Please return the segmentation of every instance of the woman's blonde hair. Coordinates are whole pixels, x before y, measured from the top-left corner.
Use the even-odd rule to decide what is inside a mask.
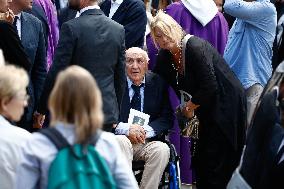
[[[70,66],[65,70],[59,73],[49,99],[49,108],[51,112],[51,125],[53,125],[57,122],[61,122],[65,123],[74,124],[76,129],[75,129],[77,141],[79,143],[86,143],[93,136],[97,129],[102,127],[103,120],[102,103],[101,94],[96,82],[92,75],[86,70],[78,66]]]
[[[177,43],[177,44],[180,43],[185,34],[184,30],[182,28],[172,17],[165,13],[161,10],[159,10],[157,14],[152,20],[150,24],[151,35],[153,40],[156,47],[159,48],[159,47],[156,41],[156,36],[155,29],[158,28],[168,37]]]
[[[22,91],[25,91],[27,86],[28,86],[29,80],[27,73],[24,69],[17,67],[13,65],[4,65],[0,66],[0,101],[2,102],[3,99],[12,99],[18,93]]]

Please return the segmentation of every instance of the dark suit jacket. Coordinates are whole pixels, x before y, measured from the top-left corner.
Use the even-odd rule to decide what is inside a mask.
[[[250,186],[255,189],[263,189],[270,188],[277,189],[283,188],[283,161],[282,164],[282,174],[275,174],[280,167],[276,158],[280,145],[284,137],[284,130],[280,122],[279,110],[276,105],[277,97],[277,90],[272,91],[267,93],[260,99],[261,102],[254,119],[252,124],[250,127],[247,135],[246,148],[243,158],[243,163],[241,169],[241,173]]]
[[[124,26],[125,32],[125,45],[127,49],[131,47],[143,47],[145,31],[146,29],[147,19],[145,7],[143,1],[139,0],[123,0],[122,4],[119,7],[113,16],[112,19],[120,24]],[[111,1],[109,0],[105,0],[100,6],[105,15],[108,16],[110,11],[111,5]]]
[[[119,114],[119,110],[125,85],[125,56],[124,35],[124,31],[123,27],[105,16],[101,10],[97,9],[91,9],[82,13],[80,17],[71,20],[63,24],[60,33],[59,42],[55,54],[54,61],[50,69],[45,86],[43,95],[41,99],[41,105],[38,112],[44,113],[48,110],[46,105],[48,97],[54,84],[57,73],[70,65],[78,65],[89,71],[95,78],[101,91],[103,100],[103,109],[105,117],[105,124],[110,124],[117,123]]]
[[[144,97],[144,101],[143,112],[150,115],[149,125],[154,129],[157,134],[157,136],[161,136],[163,134],[167,134],[168,130],[173,126],[173,122],[174,116],[173,111],[171,107],[168,95],[168,86],[162,78],[158,75],[151,72],[147,72],[145,80]],[[127,122],[130,110],[130,102],[128,86],[126,88],[123,99],[121,108],[120,117],[120,122]]]
[[[30,77],[30,82],[28,88],[28,93],[30,96],[30,98],[28,106],[25,110],[25,112],[19,124],[22,127],[28,130],[31,130],[33,112],[36,110],[39,100],[47,73],[46,66],[46,50],[44,36],[41,21],[34,16],[26,12],[22,12],[21,25],[21,42],[24,47],[26,54],[27,54],[32,65],[28,72]]]
[[[63,23],[68,21],[74,18],[75,18],[75,17],[77,13],[77,11],[69,8],[67,7],[64,8],[59,10],[58,13],[58,17],[59,27],[60,29]]]
[[[42,23],[43,31],[45,41],[45,45],[46,49],[48,45],[48,40],[49,28],[47,18],[44,11],[42,7],[34,3],[33,2],[32,9],[33,10],[26,11],[29,13],[33,15],[38,18],[41,22]]]
[[[0,49],[2,49],[4,56],[6,62],[19,66],[23,68],[27,71],[29,71],[31,67],[31,64],[24,50],[24,48],[21,43],[20,39],[15,29],[12,25],[7,22],[4,21],[0,21]]]

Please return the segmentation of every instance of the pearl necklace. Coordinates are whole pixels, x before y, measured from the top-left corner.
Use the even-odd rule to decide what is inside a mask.
[[[173,53],[170,51],[174,58],[179,53],[178,65],[177,63],[176,67],[174,61],[171,63],[173,68],[176,72],[176,77],[177,87],[179,83],[178,84],[179,70],[183,69],[182,68],[182,63],[181,65],[182,55],[182,50],[181,46],[178,46],[178,51],[175,53]]]

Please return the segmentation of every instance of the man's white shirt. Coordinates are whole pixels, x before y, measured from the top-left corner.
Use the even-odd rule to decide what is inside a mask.
[[[115,13],[121,4],[122,4],[123,0],[117,0],[115,1],[111,0],[111,6],[109,14],[109,18],[112,18]]]

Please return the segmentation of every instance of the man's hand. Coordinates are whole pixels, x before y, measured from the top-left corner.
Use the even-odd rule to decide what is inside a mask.
[[[12,11],[13,10],[8,9],[8,11],[4,13],[0,13],[0,20],[4,20],[12,24],[13,24],[14,18],[15,17]]]
[[[146,133],[143,127],[140,126],[136,124],[132,125],[131,125],[129,129],[129,133],[128,138],[131,142],[133,144],[141,143],[145,143]]]
[[[41,114],[37,112],[35,112],[33,116],[33,122],[34,120],[33,124],[33,128],[37,128],[38,129],[42,128],[45,118],[45,115]]]

